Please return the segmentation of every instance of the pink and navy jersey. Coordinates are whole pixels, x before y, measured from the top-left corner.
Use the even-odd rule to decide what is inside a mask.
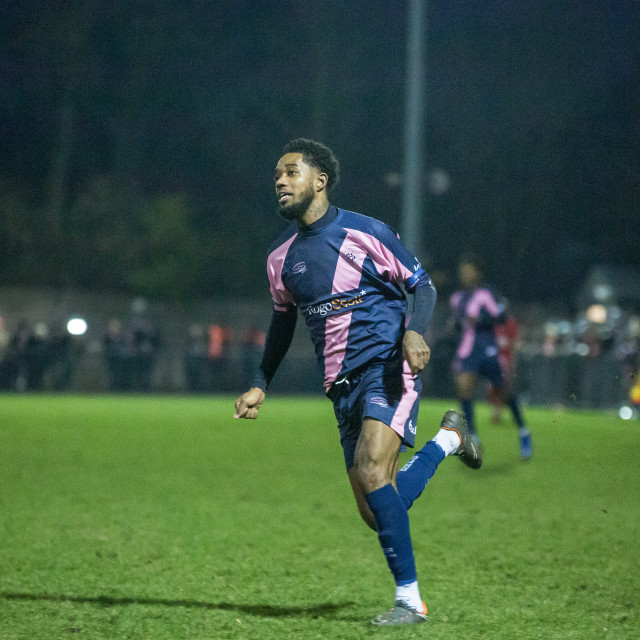
[[[504,305],[499,302],[493,292],[486,288],[478,288],[470,291],[459,291],[453,294],[450,299],[450,306],[461,335],[457,352],[458,358],[463,359],[468,358],[477,347],[484,350],[496,344],[495,355],[498,351],[495,339],[495,326],[503,320],[505,310]]]
[[[319,361],[324,371],[324,384],[327,391],[334,381],[369,363],[392,359],[400,355],[407,305],[405,290],[411,292],[417,284],[430,283],[429,277],[391,228],[378,220],[331,206],[325,215],[313,224],[301,229],[294,225],[281,235],[271,247],[267,262],[267,269],[275,311],[285,311],[297,308],[305,319]]]

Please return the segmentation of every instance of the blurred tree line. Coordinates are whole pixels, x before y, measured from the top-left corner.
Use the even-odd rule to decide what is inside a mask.
[[[184,300],[198,296],[265,295],[264,259],[269,243],[279,227],[272,184],[273,167],[286,140],[299,135],[319,138],[334,148],[341,161],[344,179],[333,199],[338,205],[378,217],[399,228],[401,189],[385,178],[401,172],[406,1],[373,0],[347,4],[335,1],[282,3],[249,0],[181,1],[18,0],[0,5],[0,276],[1,282],[96,288]],[[514,299],[561,297],[579,281],[591,261],[637,262],[640,246],[638,215],[640,111],[637,3],[624,0],[614,9],[604,2],[581,3],[561,12],[551,0],[524,7],[517,3],[430,0],[429,7],[426,156],[430,167],[444,167],[452,183],[447,191],[430,190],[425,179],[425,245],[422,256],[430,268],[452,270],[461,251],[473,249],[487,256],[493,281]]]

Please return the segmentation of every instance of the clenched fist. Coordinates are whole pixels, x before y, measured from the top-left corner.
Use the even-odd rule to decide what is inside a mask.
[[[421,335],[413,331],[407,331],[404,336],[403,341],[403,356],[409,365],[412,375],[415,375],[421,371],[430,360],[430,349]]]
[[[252,387],[251,389],[240,396],[235,403],[235,412],[233,416],[236,419],[240,418],[249,419],[256,419],[260,408],[266,396],[265,392],[261,389],[257,387]]]

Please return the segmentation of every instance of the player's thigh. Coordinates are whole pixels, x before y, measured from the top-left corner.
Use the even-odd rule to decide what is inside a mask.
[[[395,478],[394,473],[397,469],[397,461],[402,439],[391,427],[378,420],[368,418],[363,421],[362,429],[355,449],[354,465],[359,483],[364,491],[368,493],[393,482]]]
[[[456,385],[458,396],[463,399],[468,399],[472,397],[475,387],[477,376],[476,372],[466,371],[459,372],[456,377]]]

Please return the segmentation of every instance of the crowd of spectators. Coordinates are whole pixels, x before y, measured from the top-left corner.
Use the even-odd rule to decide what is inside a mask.
[[[595,358],[606,355],[624,363],[629,371],[637,371],[640,366],[640,316],[633,314],[626,314],[616,307],[609,308],[599,305],[594,305],[579,315],[573,320],[553,318],[549,319],[541,326],[529,329],[527,339],[522,348],[530,355],[542,355],[550,358],[575,355],[587,358]]]
[[[109,390],[113,392],[126,392],[130,391],[143,392],[152,391],[153,374],[160,344],[160,339],[156,330],[148,318],[134,318],[129,328],[125,330],[120,318],[113,318],[109,321],[103,344],[104,358],[108,374],[108,380]]]
[[[582,407],[598,406],[604,403],[613,404],[617,401],[635,404],[631,397],[640,375],[640,316],[622,311],[619,307],[594,304],[572,318],[549,318],[538,324],[525,326],[520,346],[521,360],[538,365],[535,373],[546,378],[539,386],[549,386],[551,392],[566,389],[566,379],[570,381],[573,389],[567,394],[570,398],[577,394]]]
[[[194,323],[189,327],[188,340],[185,352],[185,361],[186,387],[188,391],[196,393],[219,392],[231,392],[237,389],[240,376],[243,382],[251,380],[259,363],[264,345],[266,335],[263,330],[252,328],[238,332],[231,327],[214,324],[208,325]],[[233,347],[237,342],[240,349],[240,366],[236,368],[236,362],[232,359]]]
[[[12,335],[8,330],[4,316],[0,316],[0,390],[37,391],[43,390],[62,391],[69,390],[74,366],[74,360],[77,356],[71,337],[64,326],[55,322],[51,327],[41,322],[31,325],[25,320],[21,320]]]
[[[231,392],[251,380],[260,359],[266,334],[259,328],[239,328],[213,323],[192,323],[181,338],[182,362],[172,362],[169,366],[182,368],[181,388],[170,389],[158,381],[158,362],[164,346],[157,329],[146,314],[134,314],[127,323],[115,316],[107,321],[102,336],[92,340],[94,352],[98,352],[104,389],[113,392],[149,392],[159,390],[181,390],[193,393]],[[629,396],[640,378],[640,316],[622,313],[619,309],[595,306],[572,318],[548,318],[533,323],[523,318],[516,344],[511,346],[520,363],[533,369],[546,361],[548,371],[563,368],[552,363],[562,360],[577,362],[570,371],[587,371],[599,362],[613,363],[622,373],[615,383]],[[89,345],[86,337],[73,336],[63,322],[43,323],[18,320],[9,331],[6,318],[0,314],[0,391],[72,391],[77,389],[77,367]],[[444,330],[439,335],[436,329],[431,335],[432,359],[428,393],[435,396],[448,396],[453,392],[446,382],[454,347]]]
[[[102,338],[89,340],[84,336],[74,336],[64,323],[55,322],[50,325],[42,321],[31,323],[23,319],[18,321],[13,331],[9,330],[4,316],[0,314],[0,390],[24,392],[39,391],[72,391],[78,386],[77,371],[79,363],[87,350],[98,353],[104,390],[116,393],[129,392],[150,392],[167,387],[157,380],[158,362],[163,345],[158,330],[146,315],[135,315],[127,324],[118,317],[109,318]],[[194,393],[230,392],[237,387],[239,374],[245,380],[251,379],[259,362],[265,339],[265,332],[255,327],[238,331],[231,327],[217,324],[192,323],[184,340],[182,364],[185,390]]]

